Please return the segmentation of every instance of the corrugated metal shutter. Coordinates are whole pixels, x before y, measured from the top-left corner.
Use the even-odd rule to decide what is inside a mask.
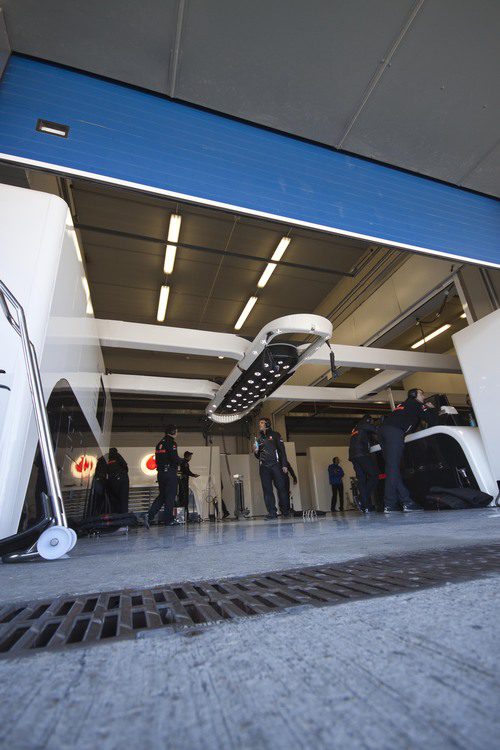
[[[0,86],[0,158],[39,161],[65,172],[84,172],[109,181],[124,182],[193,199],[338,232],[500,266],[500,202],[427,179],[165,99],[149,93],[42,62],[12,56]],[[66,140],[34,131],[38,117],[70,126],[70,135]]]

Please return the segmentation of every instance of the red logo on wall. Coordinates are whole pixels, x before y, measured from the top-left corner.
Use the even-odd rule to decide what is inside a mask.
[[[94,467],[94,461],[89,457],[85,456],[81,456],[79,460],[75,464],[75,468],[76,472],[81,473],[87,473],[92,471]]]
[[[156,462],[155,457],[156,456],[152,455],[147,459],[146,464],[147,469],[152,471],[156,470],[157,466]]]

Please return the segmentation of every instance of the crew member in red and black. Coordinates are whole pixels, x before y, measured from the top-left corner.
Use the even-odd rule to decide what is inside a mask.
[[[419,425],[421,421],[425,421],[429,427],[437,424],[438,416],[432,403],[426,403],[422,389],[415,388],[409,390],[407,400],[398,406],[385,418],[379,433],[380,442],[385,462],[384,512],[388,513],[395,510],[401,510],[408,512],[421,509],[411,498],[401,474],[401,465],[404,449],[404,439],[406,434],[415,430]]]
[[[189,477],[197,478],[200,476],[192,472],[190,468],[189,464],[194,453],[186,450],[180,464],[179,489],[179,505],[185,509],[186,524],[189,522]]]
[[[355,472],[359,488],[361,509],[365,513],[369,513],[373,508],[372,499],[378,480],[378,468],[374,457],[370,452],[371,441],[375,436],[377,432],[377,427],[372,416],[366,413],[352,431],[349,446],[349,459],[353,465]]]
[[[128,466],[125,460],[117,450],[113,446],[109,451],[107,463],[107,487],[111,510],[111,512],[124,514],[128,512],[129,488]]]
[[[267,513],[266,519],[276,519],[277,515],[273,485],[277,489],[279,506],[282,516],[290,517],[290,499],[287,491],[285,478],[288,472],[288,461],[284,443],[281,434],[271,429],[271,422],[267,417],[259,420],[259,428],[260,432],[254,446],[254,454],[259,461],[259,470]]]
[[[181,459],[178,454],[176,441],[177,431],[177,427],[172,424],[167,426],[164,438],[157,444],[155,452],[155,458],[157,469],[159,492],[157,497],[150,507],[147,518],[149,524],[155,518],[162,506],[165,508],[165,523],[170,526],[174,524],[173,510],[177,493],[177,469],[181,463]]]

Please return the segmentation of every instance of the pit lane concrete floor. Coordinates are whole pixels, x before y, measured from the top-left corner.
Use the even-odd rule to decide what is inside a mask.
[[[478,544],[500,539],[500,509],[487,508],[480,510],[418,513],[362,516],[354,511],[310,521],[299,519],[268,521],[263,520],[199,524],[174,527],[154,527],[149,531],[143,528],[132,530],[128,536],[106,536],[96,539],[80,539],[68,559],[51,562],[0,566],[0,603],[51,596],[66,593],[90,593],[99,591],[232,576],[340,561],[363,556]]]
[[[0,746],[17,750],[128,750],[165,748],[169,750],[339,750],[491,750],[497,746],[500,729],[500,701],[498,619],[500,615],[497,578],[454,585],[397,596],[246,619],[196,629],[189,635],[158,630],[137,641],[120,641],[94,647],[43,653],[0,661]]]
[[[161,747],[174,750],[212,749],[293,750],[301,748],[358,750],[441,749],[486,750],[497,746],[500,729],[500,698],[498,621],[500,616],[499,577],[318,609],[300,608],[277,614],[219,623],[174,633],[167,629],[153,630],[136,639],[0,659],[0,746],[17,750],[105,750]],[[353,514],[316,521],[246,522],[133,532],[127,537],[80,541],[69,560],[35,565],[0,566],[0,591],[3,601],[75,591],[84,591],[225,576],[347,559],[364,555],[470,545],[499,540],[500,511],[488,509],[480,511],[363,518]]]

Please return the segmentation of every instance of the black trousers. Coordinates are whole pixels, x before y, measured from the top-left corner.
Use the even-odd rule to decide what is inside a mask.
[[[289,493],[287,493],[285,475],[280,464],[275,464],[271,466],[267,466],[260,464],[260,475],[264,498],[265,503],[268,514],[272,516],[277,516],[277,512],[273,487],[273,483],[276,488],[278,495],[278,502],[281,513],[287,515],[290,513],[290,508]]]
[[[180,477],[178,484],[178,502],[179,506],[185,508],[186,516],[186,521],[187,519],[188,508],[189,502],[189,478]]]
[[[344,489],[342,483],[338,485],[331,485],[332,492],[331,505],[331,511],[333,512],[336,510],[337,496],[339,500],[339,507],[340,511],[344,511]]]
[[[378,469],[372,455],[354,458],[352,461],[358,483],[360,495],[360,502],[363,509],[373,510],[373,504],[372,497],[378,482]]]
[[[111,513],[128,513],[129,487],[129,479],[128,474],[120,477],[107,479],[107,487],[110,504]]]
[[[94,477],[92,491],[92,500],[89,515],[91,516],[103,514],[106,512],[107,501],[106,480],[98,477]]]
[[[166,524],[173,523],[173,510],[177,493],[177,488],[178,482],[176,469],[169,469],[167,470],[158,470],[158,477],[159,493],[148,511],[148,517],[150,522],[155,518],[162,506],[164,506],[166,515],[165,520]]]
[[[399,504],[411,504],[412,502],[409,492],[403,481],[401,473],[401,464],[404,448],[404,434],[402,430],[388,425],[383,425],[380,431],[380,442],[384,457],[386,477],[384,491],[384,506],[393,510],[398,509]]]

